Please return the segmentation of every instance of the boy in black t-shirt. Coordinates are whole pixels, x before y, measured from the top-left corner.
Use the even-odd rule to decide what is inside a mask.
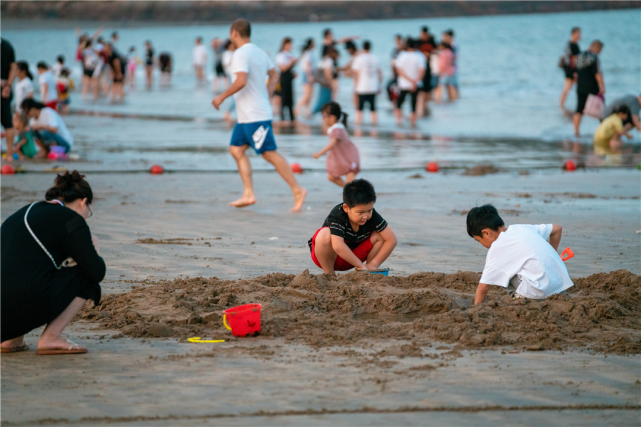
[[[385,220],[375,211],[373,207],[376,201],[376,195],[373,185],[364,179],[356,179],[346,184],[343,191],[343,203],[339,204],[333,208],[323,225],[308,242],[310,247],[312,260],[326,274],[333,274],[337,271],[345,271],[354,268],[358,270],[376,270],[389,257],[397,243],[396,236]]]

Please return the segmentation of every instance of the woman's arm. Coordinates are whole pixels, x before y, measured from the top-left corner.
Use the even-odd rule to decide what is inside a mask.
[[[313,155],[313,157],[317,159],[334,148],[338,143],[338,139],[333,137],[330,137],[330,142],[321,150]]]
[[[92,282],[98,283],[103,280],[106,272],[106,266],[104,260],[98,254],[94,245],[90,231],[88,226],[83,218],[78,215],[66,222],[65,227],[67,234],[66,238],[61,242],[64,250],[78,265],[78,267],[88,279]]]
[[[558,250],[562,234],[562,227],[558,225],[554,224],[553,225],[552,231],[549,238],[549,242],[551,246],[556,250],[554,251]]]
[[[42,99],[46,102],[48,90],[49,90],[48,85],[47,83],[42,83]]]
[[[481,283],[479,283],[476,292],[474,304],[478,304],[483,303],[489,290],[489,285]]]

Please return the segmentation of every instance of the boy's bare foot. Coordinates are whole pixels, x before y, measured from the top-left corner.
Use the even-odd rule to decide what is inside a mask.
[[[305,199],[307,194],[307,190],[301,187],[301,191],[300,191],[294,195],[294,197],[295,201],[294,206],[291,210],[293,212],[300,211],[302,208]]]
[[[242,197],[234,202],[230,202],[229,205],[237,208],[241,208],[246,207],[252,205],[256,203],[256,201],[254,197]]]

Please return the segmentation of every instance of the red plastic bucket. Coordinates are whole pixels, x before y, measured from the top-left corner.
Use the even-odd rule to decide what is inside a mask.
[[[262,306],[259,304],[247,304],[230,308],[224,311],[223,322],[226,328],[231,331],[234,336],[239,337],[243,337],[260,333],[261,329],[261,312]]]

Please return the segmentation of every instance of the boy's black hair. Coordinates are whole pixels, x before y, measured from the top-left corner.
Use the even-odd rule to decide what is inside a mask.
[[[624,105],[621,105],[617,107],[614,112],[616,114],[626,114],[626,116],[629,116],[630,114],[630,110],[628,106]]]
[[[49,69],[49,67],[47,63],[43,61],[41,61],[37,63],[37,68],[40,69]]]
[[[350,209],[358,205],[365,205],[376,201],[376,194],[373,185],[368,181],[364,179],[356,179],[346,184],[343,191],[343,201]]]
[[[371,42],[369,40],[365,40],[363,43],[363,49],[368,51],[371,50]]]
[[[488,228],[496,232],[500,227],[504,226],[504,222],[499,215],[496,209],[493,205],[487,204],[482,206],[473,208],[468,212],[467,219],[467,231],[470,237],[478,236],[482,238],[482,230]]]
[[[57,55],[57,61],[62,64],[64,64],[65,58],[63,55],[59,55],[58,57]]]

